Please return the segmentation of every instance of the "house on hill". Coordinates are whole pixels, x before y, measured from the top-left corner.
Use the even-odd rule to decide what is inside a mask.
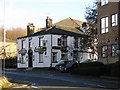
[[[83,32],[80,29],[81,25],[82,27],[82,22],[81,24],[77,22],[73,19],[72,18],[68,18],[57,23],[53,24],[52,23],[52,19],[51,19],[48,17],[47,16],[46,23],[46,27],[44,30],[34,33],[34,26],[33,24],[29,24],[27,27],[27,31],[33,33],[28,33],[28,35],[24,37],[19,37],[18,40],[18,62],[17,64],[18,68],[26,68],[33,67],[31,68],[49,67],[56,67],[54,66],[60,62],[60,61],[65,60],[75,60],[79,62],[83,60],[90,59],[91,59],[91,54],[87,48],[83,48],[82,45],[82,39],[87,38],[87,35]],[[71,24],[69,27],[69,23]]]

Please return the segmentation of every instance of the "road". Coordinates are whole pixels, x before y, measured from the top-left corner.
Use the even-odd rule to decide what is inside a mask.
[[[10,80],[11,82],[16,83],[22,83],[31,84],[35,86],[56,86],[73,87],[82,87],[99,88],[106,88],[111,89],[118,88],[118,81],[116,80],[106,79],[98,77],[84,76],[77,75],[73,75],[69,73],[62,73],[58,71],[45,69],[40,69],[38,70],[6,70],[6,75]]]

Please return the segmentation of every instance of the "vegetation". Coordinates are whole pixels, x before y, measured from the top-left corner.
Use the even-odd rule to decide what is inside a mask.
[[[95,54],[97,54],[97,21],[98,15],[97,2],[94,2],[94,5],[90,7],[89,5],[86,9],[86,12],[85,17],[87,21],[87,23],[84,23],[83,26],[82,26],[86,33],[86,34],[90,37],[82,41],[87,41],[83,43],[85,44],[83,45],[88,45],[86,46],[92,49],[92,53]]]
[[[18,42],[17,41],[18,36],[19,37],[26,36],[27,35],[27,31],[25,29],[21,28],[12,28],[12,30],[8,30],[10,29],[6,30],[6,38],[12,41]],[[0,34],[0,36],[4,37],[3,36],[4,30],[2,26],[0,29],[1,36]]]
[[[13,57],[15,58],[11,58],[5,59],[5,68],[17,68],[17,57]]]
[[[71,71],[72,74],[76,74],[85,75],[89,75],[94,76],[92,75],[99,76],[104,74],[104,69],[103,71],[104,67],[104,64],[99,62],[93,62],[89,63],[79,63],[79,66]]]
[[[94,75],[99,76],[108,76],[112,77],[110,76],[115,77],[119,77],[120,73],[119,71],[120,71],[119,65],[120,67],[120,61],[118,61],[118,62],[110,64],[105,64],[105,65],[101,63],[97,62],[91,63],[80,63],[79,66],[71,71],[72,74],[89,75],[92,76]]]

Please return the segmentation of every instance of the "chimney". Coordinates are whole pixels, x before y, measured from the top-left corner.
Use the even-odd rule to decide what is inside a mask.
[[[28,23],[27,28],[27,34],[28,36],[34,34],[35,30],[35,25],[34,27],[33,23]]]
[[[46,28],[48,28],[52,27],[52,19],[50,19],[47,15],[46,24]]]

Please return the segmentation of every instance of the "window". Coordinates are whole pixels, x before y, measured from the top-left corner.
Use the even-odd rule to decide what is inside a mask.
[[[21,55],[21,64],[25,64],[25,58],[26,60],[25,56],[26,55]]]
[[[22,49],[25,49],[25,40],[22,40]]]
[[[118,15],[117,14],[113,14],[112,17],[112,23],[111,21],[112,25],[113,26],[117,26],[118,21],[116,20],[118,20],[117,17]]]
[[[107,57],[107,52],[108,54],[107,49],[108,51],[108,46],[102,46],[101,51],[101,56],[104,57],[102,58]]]
[[[62,43],[61,41],[62,45],[63,46],[67,46],[67,36],[62,36]]]
[[[78,48],[78,39],[79,38],[75,37],[74,47],[77,48]]]
[[[66,52],[62,52],[61,55],[61,59],[63,60],[67,60],[67,53]]]
[[[61,46],[61,38],[58,38],[58,46]]]
[[[43,54],[39,53],[39,63],[43,63]]]
[[[115,44],[114,43],[111,47],[111,56],[117,56],[116,49],[117,51],[117,45]]]
[[[41,38],[39,38],[39,46],[41,46]]]
[[[32,39],[29,39],[29,48],[32,48],[32,41],[31,43]]]
[[[101,6],[103,6],[107,4],[108,4],[108,0],[101,0]]]
[[[78,60],[78,52],[74,52],[73,56],[73,60]]]
[[[53,52],[52,55],[52,61],[53,63],[57,63],[57,52]]]
[[[107,33],[108,31],[108,17],[105,17],[101,19],[101,33],[104,34],[102,33]]]

